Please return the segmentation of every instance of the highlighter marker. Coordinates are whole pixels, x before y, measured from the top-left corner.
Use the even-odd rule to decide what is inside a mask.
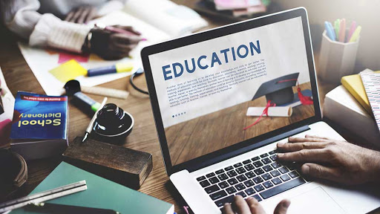
[[[346,26],[346,20],[344,19],[342,19],[340,23],[340,27],[339,38],[339,42],[345,43],[343,42],[345,42]]]
[[[363,28],[360,26],[358,26],[354,32],[352,36],[349,41],[351,44],[351,42],[355,42],[359,39],[361,30]]]
[[[73,104],[77,106],[84,111],[88,113],[93,112],[95,112],[100,108],[101,104],[95,101],[86,95],[81,92],[76,92],[73,96],[72,100]]]
[[[335,36],[336,40],[340,39],[339,38],[340,26],[340,19],[337,19],[334,23],[334,27],[336,35]]]
[[[87,76],[90,77],[102,75],[116,73],[128,72],[132,71],[133,67],[134,66],[130,63],[118,63],[115,65],[109,66],[97,68],[93,68],[88,70]]]
[[[325,23],[326,33],[329,38],[334,41],[335,41],[335,33],[331,23],[327,21]]]
[[[356,21],[352,21],[351,28],[350,26],[349,34],[348,34],[346,42],[350,42],[349,41],[353,34],[356,29],[357,25]]]

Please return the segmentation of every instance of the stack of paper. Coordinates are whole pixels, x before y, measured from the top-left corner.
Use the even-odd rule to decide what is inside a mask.
[[[374,119],[371,114],[366,111],[346,89],[342,86],[338,86],[338,87],[331,91],[326,95],[323,110],[324,117],[326,117],[346,129],[370,143],[380,148],[380,133],[378,129]]]
[[[267,11],[267,7],[271,1],[267,0],[214,0],[215,6],[216,9],[220,11],[231,10],[234,17],[249,16],[258,13],[263,13]]]
[[[367,73],[369,72],[363,73],[363,71],[360,75],[370,104],[374,118],[378,127],[379,132],[380,130],[380,94],[380,74],[371,72]]]
[[[373,109],[377,111],[379,108],[376,103],[369,103],[368,94],[375,97],[371,100],[378,102],[379,92],[368,91],[371,87],[377,90],[377,83],[371,83],[370,79],[362,80],[369,75],[380,75],[380,71],[374,72],[368,69],[366,69],[359,74],[342,77],[342,85],[333,90],[326,95],[323,111],[324,111],[324,116],[328,118],[374,145],[380,147],[380,133],[374,115]],[[378,123],[380,124],[379,115],[375,114],[378,118]],[[364,80],[367,84],[362,84]]]
[[[372,112],[368,98],[362,82],[362,80],[359,74],[354,74],[356,75],[351,75],[342,77],[341,82],[342,84],[362,106],[367,112],[371,114]],[[368,69],[367,69],[362,72],[372,72],[372,70]],[[376,71],[375,73],[380,73],[380,71]]]

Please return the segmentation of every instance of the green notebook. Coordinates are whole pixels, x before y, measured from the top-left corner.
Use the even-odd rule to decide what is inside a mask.
[[[64,162],[62,162],[54,171],[31,192],[31,194],[37,193],[69,184],[77,182],[82,180],[86,180],[87,186],[87,190],[51,200],[46,202],[48,203],[99,208],[115,210],[123,214],[174,214],[174,207],[173,205],[150,196],[118,184],[80,169]],[[11,213],[31,213],[21,209],[13,210]]]

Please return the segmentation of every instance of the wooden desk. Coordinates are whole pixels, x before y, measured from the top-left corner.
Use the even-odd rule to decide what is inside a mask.
[[[135,126],[131,134],[124,145],[126,147],[151,153],[153,156],[153,170],[139,191],[168,202],[174,204],[177,212],[181,212],[178,203],[173,199],[176,197],[174,188],[169,183],[169,179],[166,173],[165,169],[151,109],[149,98],[136,92],[128,86],[128,78],[124,78],[100,85],[101,86],[131,91],[131,95],[126,101],[110,98],[108,102],[114,102],[133,115],[135,119]],[[8,85],[13,94],[16,95],[17,91],[26,91],[44,94],[43,90],[22,56],[16,44],[17,38],[2,28],[0,32],[1,37],[0,42],[0,65]],[[60,162],[62,158],[58,157],[56,158],[33,161],[28,163],[29,173],[29,178],[24,188],[11,198],[23,196],[32,191]],[[70,104],[69,109],[69,140],[71,141],[77,136],[82,136],[91,118]],[[322,101],[327,91],[331,90],[335,86],[327,85],[320,86]],[[222,25],[227,23],[207,19],[210,23],[209,28],[211,28]],[[186,1],[176,0],[177,3],[191,6],[194,1]],[[145,79],[141,77],[137,79],[138,84],[145,85]],[[92,98],[99,102],[102,102],[102,97],[91,95]]]
[[[302,120],[314,116],[314,107],[311,105],[307,106],[301,105],[293,108],[293,113],[291,117],[263,117],[255,126],[245,130],[243,128],[253,124],[259,117],[247,117],[246,112],[249,107],[265,106],[267,102],[264,96],[252,101],[244,102],[240,104],[180,123],[169,127],[165,129],[170,154],[173,165],[176,165],[219,150],[238,143],[272,131]],[[300,86],[302,90],[311,89],[310,83],[305,83]],[[293,92],[297,92],[294,87]]]

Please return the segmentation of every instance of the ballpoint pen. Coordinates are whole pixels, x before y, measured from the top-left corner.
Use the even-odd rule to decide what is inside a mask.
[[[84,136],[82,140],[82,144],[83,143],[87,140],[88,136],[91,132],[93,125],[93,124],[95,121],[97,117],[97,115],[100,109],[102,109],[106,102],[107,102],[107,98],[106,96],[103,100],[102,104],[101,105],[95,113],[92,118],[87,128]]]
[[[133,32],[122,29],[116,27],[110,26],[106,26],[98,23],[93,26],[98,27],[115,33],[119,33],[131,36],[140,36],[137,34],[133,33]],[[141,38],[141,41],[147,41],[147,39],[145,38]]]

